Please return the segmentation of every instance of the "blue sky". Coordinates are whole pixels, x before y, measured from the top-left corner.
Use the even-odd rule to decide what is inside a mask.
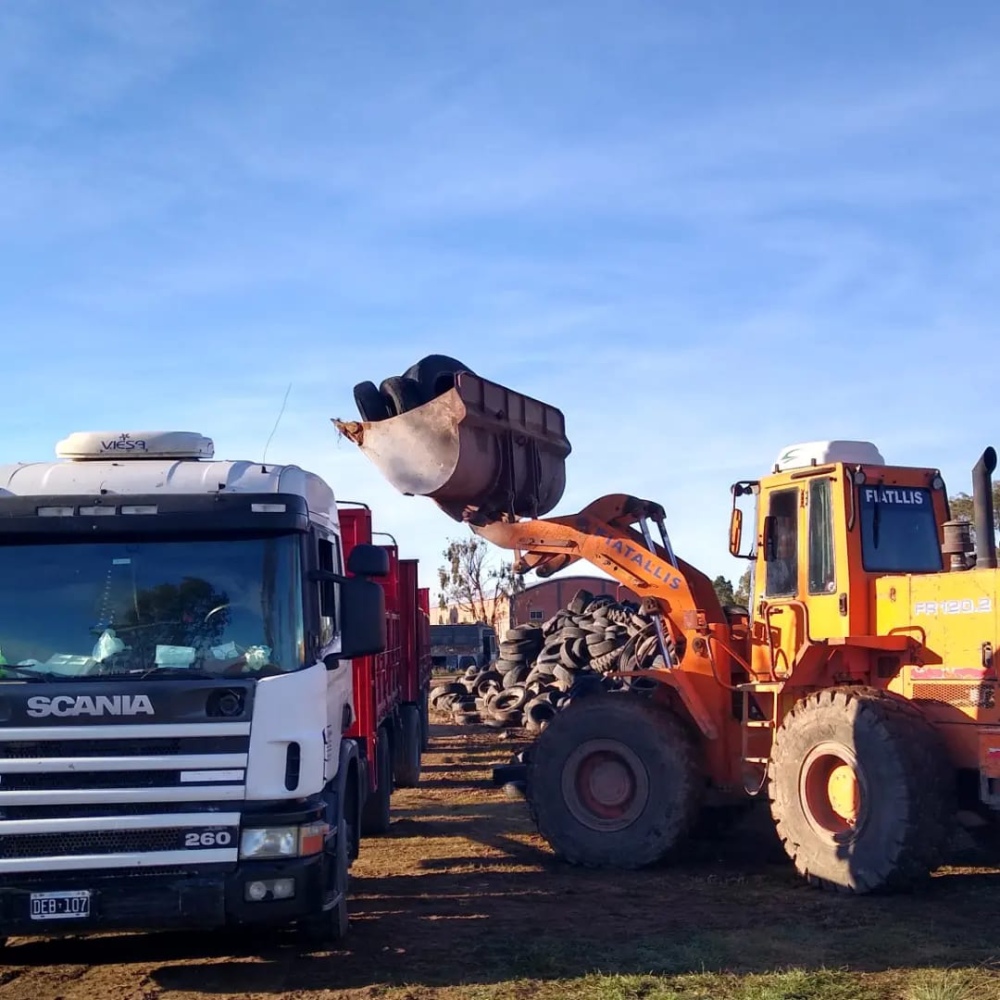
[[[985,444],[1000,444],[994,411],[997,385],[1000,8],[991,3],[643,3],[615,0],[395,3],[36,3],[8,0],[0,7],[0,358],[8,392],[0,440],[3,461],[50,459],[55,441],[74,429],[189,428],[214,437],[220,457],[259,457],[290,382],[289,403],[267,455],[324,473],[343,499],[366,499],[431,582],[447,537],[463,533],[430,503],[396,496],[351,444],[338,440],[329,418],[354,415],[352,384],[399,372],[423,354],[441,351],[564,410],[573,447],[562,513],[606,492],[632,492],[662,501],[677,551],[712,575],[742,571],[725,551],[731,481],[764,473],[784,444],[817,438],[872,438],[891,462],[937,465],[957,492]]]

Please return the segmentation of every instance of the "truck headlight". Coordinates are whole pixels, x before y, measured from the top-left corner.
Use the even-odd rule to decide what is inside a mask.
[[[240,857],[261,859],[266,858],[295,857],[298,853],[299,845],[299,832],[297,826],[288,827],[256,828],[242,830],[240,845]]]

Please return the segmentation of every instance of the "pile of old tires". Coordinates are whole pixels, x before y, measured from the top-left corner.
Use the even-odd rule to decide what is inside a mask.
[[[607,595],[594,597],[589,591],[578,591],[569,605],[543,624],[519,626],[508,630],[499,648],[500,658],[487,669],[470,668],[459,680],[434,687],[430,694],[430,705],[437,711],[451,714],[456,723],[469,725],[482,724],[499,729],[524,727],[530,732],[540,732],[559,710],[585,689],[597,686],[609,690],[628,688],[637,693],[651,691],[657,683],[644,677],[622,678],[616,671],[642,669],[656,665],[660,652],[654,621],[631,602],[618,602]]]
[[[468,366],[453,358],[443,355],[428,355],[411,366],[400,375],[389,376],[378,385],[371,381],[364,381],[356,384],[353,391],[356,406],[363,421],[376,422],[396,416],[420,406],[441,395],[454,387],[457,374],[472,371]]]

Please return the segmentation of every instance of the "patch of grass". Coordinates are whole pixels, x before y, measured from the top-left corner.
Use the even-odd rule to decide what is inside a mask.
[[[518,978],[490,984],[430,988],[417,986],[391,988],[377,995],[385,1000],[556,1000],[996,1000],[1000,995],[1000,978],[981,970],[925,970],[900,978],[894,973],[863,974],[831,969],[807,970],[794,968],[765,974],[742,975],[730,973],[670,976],[592,973],[581,977],[561,979]]]
[[[904,993],[905,1000],[992,1000],[1000,995],[1000,978],[988,974],[981,970],[963,969],[935,969],[918,972],[911,975]]]

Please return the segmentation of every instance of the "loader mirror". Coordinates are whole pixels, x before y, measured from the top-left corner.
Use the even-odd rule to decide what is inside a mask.
[[[732,511],[729,532],[729,550],[731,555],[738,558],[740,554],[740,545],[742,537],[742,511],[735,506]]]
[[[384,652],[387,646],[387,636],[385,608],[385,592],[381,586],[367,579],[356,577],[341,582],[341,613],[342,629],[340,658],[345,659],[374,655]]]
[[[754,551],[756,538],[750,538],[747,552],[742,551],[744,515],[748,513],[752,523],[756,523],[757,509],[757,497],[759,493],[759,482],[752,480],[738,481],[730,487],[733,497],[733,504],[729,529],[729,550],[731,555],[736,558],[751,560],[755,558]],[[751,498],[747,511],[741,505],[741,499],[745,497]]]

